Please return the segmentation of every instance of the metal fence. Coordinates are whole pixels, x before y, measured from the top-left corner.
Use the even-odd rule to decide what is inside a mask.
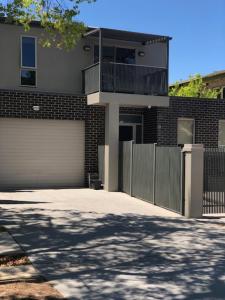
[[[155,166],[155,204],[162,207],[168,208],[174,211],[181,213],[183,212],[183,193],[182,189],[183,185],[183,157],[180,147],[156,147]]]
[[[212,214],[225,213],[225,148],[209,148],[205,149],[204,158],[204,183],[203,204],[203,214]]]
[[[120,153],[120,184],[121,190],[131,195],[168,209],[181,213],[183,212],[183,194],[182,190],[183,178],[183,161],[180,147],[160,147],[153,144],[134,144],[131,142],[123,142]]]

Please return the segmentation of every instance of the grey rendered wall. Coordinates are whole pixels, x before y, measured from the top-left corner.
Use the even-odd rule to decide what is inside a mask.
[[[33,28],[28,32],[24,32],[22,27],[13,25],[0,24],[0,35],[1,39],[0,46],[0,89],[10,89],[51,92],[70,93],[76,93],[80,94],[82,91],[82,75],[81,70],[91,64],[92,60],[92,53],[83,51],[83,45],[85,41],[81,40],[75,49],[69,52],[53,48],[47,49],[38,45],[37,50],[37,88],[32,87],[30,88],[20,86],[20,39],[21,35],[35,36],[40,39],[42,28]]]
[[[60,50],[53,48],[43,48],[38,43],[37,50],[37,87],[20,87],[20,40],[22,35],[32,36],[36,36],[39,40],[43,33],[43,29],[34,27],[28,32],[24,32],[22,27],[13,25],[0,24],[0,35],[1,39],[0,46],[0,89],[9,89],[65,93],[78,94],[82,94],[82,69],[90,65],[94,62],[94,44],[98,44],[98,39],[82,39],[78,44],[74,50],[68,52],[64,50]],[[136,64],[162,67],[166,67],[167,56],[166,43],[153,44],[148,46],[140,46],[140,43],[134,43],[104,39],[104,45],[117,45],[121,47],[129,47],[137,49],[136,54]],[[90,52],[86,52],[82,49],[84,44],[88,44],[92,47]],[[145,51],[145,57],[139,57],[137,52],[141,50]]]

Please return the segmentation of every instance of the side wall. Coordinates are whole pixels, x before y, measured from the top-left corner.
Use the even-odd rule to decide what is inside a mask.
[[[66,95],[64,94],[36,93],[7,90],[0,90],[0,117],[39,119],[71,120],[85,120],[85,168],[86,180],[88,172],[97,172],[97,148],[98,144],[104,144],[104,122],[105,114],[104,107],[91,106],[87,106],[87,101],[85,96]],[[33,105],[40,105],[40,111],[33,111]]]
[[[218,147],[218,132],[219,120],[225,119],[225,99],[198,99],[192,98],[170,97],[170,106],[167,108],[157,108],[157,143],[163,145],[177,145],[177,119],[181,117],[192,118],[195,120],[195,143],[201,143],[208,147]]]

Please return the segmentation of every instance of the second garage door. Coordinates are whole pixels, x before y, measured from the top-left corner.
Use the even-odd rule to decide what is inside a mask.
[[[84,155],[85,151],[84,138],[84,121],[44,120],[18,119],[6,119],[0,118],[0,188],[29,188],[68,187],[83,186],[84,182]]]

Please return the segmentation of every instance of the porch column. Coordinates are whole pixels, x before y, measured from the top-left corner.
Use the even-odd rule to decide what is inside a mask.
[[[203,172],[204,164],[204,149],[203,145],[199,144],[185,144],[183,148],[185,164],[185,172],[184,177],[185,175],[184,186],[185,190],[184,191],[184,198],[185,202],[184,207],[184,215],[188,218],[201,218],[203,209],[203,182],[204,170]]]
[[[119,149],[119,105],[117,104],[111,103],[106,105],[105,118],[105,168],[104,189],[111,192],[118,191],[118,171]]]

